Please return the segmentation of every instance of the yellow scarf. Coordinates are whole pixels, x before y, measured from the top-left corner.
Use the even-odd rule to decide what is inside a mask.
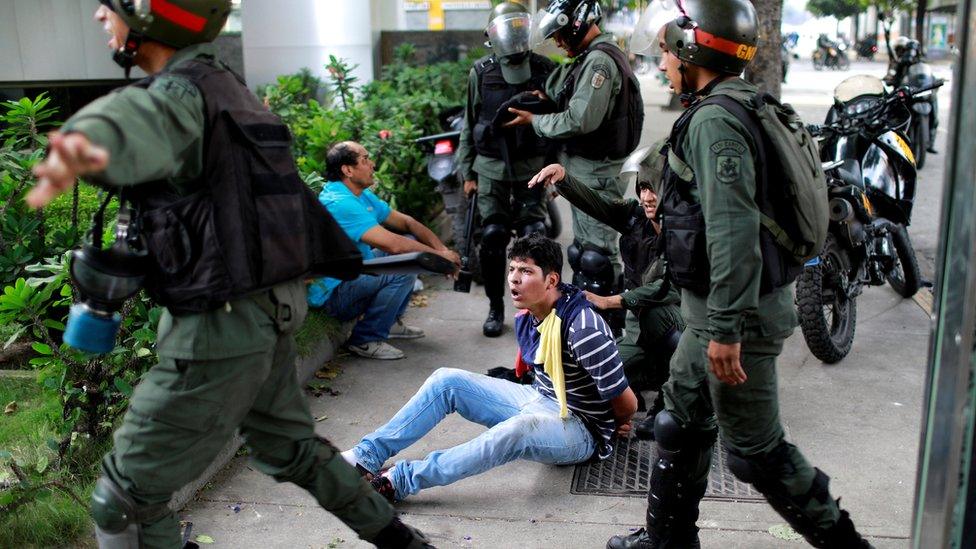
[[[560,418],[568,418],[568,410],[565,380],[562,359],[561,318],[557,316],[555,307],[541,323],[537,328],[541,335],[538,349],[534,360],[535,364],[543,364],[545,373],[551,378],[560,407]]]

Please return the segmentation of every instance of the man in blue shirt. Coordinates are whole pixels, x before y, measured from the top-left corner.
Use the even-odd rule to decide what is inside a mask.
[[[379,255],[418,252],[436,253],[460,266],[458,254],[448,249],[433,232],[410,216],[395,210],[368,189],[374,184],[374,164],[364,146],[354,142],[340,142],[329,149],[326,156],[326,174],[328,181],[318,198],[351,239],[356,242],[365,260]],[[405,353],[385,342],[389,338],[416,339],[424,335],[421,330],[403,324],[400,318],[406,308],[416,279],[416,275],[362,275],[350,282],[324,277],[313,282],[308,289],[308,303],[314,307],[321,307],[327,314],[345,322],[361,316],[345,345],[352,352],[362,357],[388,360],[403,358]]]
[[[629,386],[611,333],[601,316],[594,312],[581,289],[559,282],[563,256],[558,244],[542,236],[535,234],[516,240],[510,251],[508,281],[514,306],[522,311],[515,320],[519,368],[533,368],[535,381],[529,386],[453,368],[439,368],[393,418],[341,455],[391,501],[398,501],[427,487],[447,485],[519,458],[542,463],[564,465],[609,457],[611,450],[610,440],[615,434],[626,436],[638,401]],[[454,413],[489,428],[471,441],[433,453],[421,460],[402,460],[383,472],[382,467],[386,461],[424,436],[449,414]]]

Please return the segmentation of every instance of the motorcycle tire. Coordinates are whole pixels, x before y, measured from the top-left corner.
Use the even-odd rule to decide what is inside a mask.
[[[912,150],[916,163],[916,169],[921,170],[925,164],[927,153],[929,133],[929,116],[920,116],[916,113],[913,113],[914,120],[912,125],[913,134],[910,136],[911,140]]]
[[[813,60],[813,67],[815,71],[822,71],[824,68],[824,64],[825,66],[823,59],[821,58],[814,57]]]
[[[886,279],[893,289],[904,298],[911,298],[917,293],[921,285],[921,277],[916,255],[908,234],[907,227],[898,224],[898,230],[890,233],[897,258],[897,263],[891,272],[886,275]]]
[[[828,234],[818,266],[805,267],[796,284],[796,302],[801,330],[808,347],[814,356],[823,362],[829,364],[837,363],[850,352],[854,338],[856,323],[856,300],[848,297],[841,288],[834,289],[824,286],[837,285],[832,282],[849,275],[844,266],[843,253],[837,240],[832,234]]]
[[[837,59],[835,63],[835,68],[839,70],[848,70],[850,67],[850,61],[846,54],[840,54]]]

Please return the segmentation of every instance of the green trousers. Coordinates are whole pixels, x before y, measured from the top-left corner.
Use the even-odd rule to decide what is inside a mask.
[[[166,313],[159,324],[159,361],[139,382],[119,429],[115,433],[113,450],[103,459],[102,473],[119,485],[141,506],[166,504],[176,490],[200,476],[239,428],[257,469],[282,482],[292,482],[309,491],[322,507],[336,515],[364,539],[370,539],[393,519],[393,510],[387,502],[367,484],[328,441],[317,436],[305,397],[295,375],[296,352],[292,333],[303,321],[306,310],[303,285],[299,282],[282,286],[265,295],[234,301],[229,307],[195,315],[174,317]],[[142,540],[145,547],[180,548],[179,525],[172,513],[142,527]]]
[[[680,315],[680,308],[677,304],[643,307],[635,311],[627,311],[625,322],[626,333],[623,339],[618,342],[618,349],[629,384],[636,391],[648,389],[658,391],[669,376],[669,361],[656,357],[658,353],[657,346],[660,341],[672,328],[683,329],[684,325]]]
[[[620,236],[618,232],[594,218],[573,207],[572,211],[574,239],[584,246],[598,247],[609,252],[611,261],[615,268],[616,272],[620,272],[619,261],[619,248],[618,241]],[[606,177],[602,178],[579,178],[581,182],[608,200],[621,200],[626,192],[626,184],[617,177]]]
[[[718,428],[728,449],[744,456],[763,456],[778,446],[785,438],[779,415],[776,359],[789,332],[772,336],[744,333],[740,360],[748,379],[744,384],[733,386],[720,382],[709,369],[707,357],[708,336],[689,328],[684,331],[671,363],[671,378],[663,387],[666,408],[680,424],[691,430],[708,431]],[[788,464],[780,468],[778,482],[792,495],[801,496],[809,491],[816,472],[796,447],[789,445]],[[812,497],[803,511],[823,527],[834,525],[840,516],[836,502],[830,497],[824,503]],[[711,448],[706,448],[707,455],[697,461],[697,470],[691,474],[693,484],[706,481],[710,466]]]

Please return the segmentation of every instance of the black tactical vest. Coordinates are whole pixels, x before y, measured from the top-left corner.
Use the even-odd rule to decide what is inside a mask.
[[[632,290],[644,285],[643,276],[652,263],[660,257],[659,243],[658,235],[654,231],[641,206],[637,204],[632,213],[628,224],[629,229],[620,236],[619,243],[620,253],[624,268],[624,284],[626,290]]]
[[[672,170],[670,163],[666,163],[659,205],[662,221],[662,236],[664,240],[664,253],[670,278],[677,286],[703,296],[710,292],[710,268],[708,260],[704,217],[700,201],[696,197],[698,185],[695,177],[690,181],[685,181]],[[766,228],[761,226],[759,234],[760,246],[763,262],[759,294],[764,295],[795,280],[802,268],[787,259],[786,255]],[[764,156],[765,140],[753,121],[739,119],[749,132],[761,153],[756,160],[757,188],[756,202],[762,212],[770,212],[774,209],[769,198],[765,182],[767,178]],[[668,150],[683,162],[685,157],[681,145],[682,140],[694,114],[699,108],[710,103],[707,97],[688,108],[674,124],[668,142]]]
[[[566,110],[576,88],[578,79],[585,57],[596,48],[610,56],[623,76],[623,84],[612,111],[593,132],[569,138],[564,141],[564,149],[568,154],[593,160],[620,159],[630,154],[638,145],[642,129],[644,117],[643,101],[641,96],[639,84],[623,52],[613,44],[602,42],[592,46],[574,60],[574,65],[555,101],[562,112]]]
[[[481,103],[472,133],[475,147],[478,154],[486,157],[510,161],[521,160],[545,155],[548,143],[536,134],[532,126],[521,126],[500,130],[493,127],[493,121],[500,107],[519,93],[527,91],[544,91],[547,78],[555,66],[553,62],[542,56],[532,53],[528,61],[531,69],[531,78],[523,84],[513,85],[506,82],[503,77],[500,65],[494,55],[484,57],[475,63]]]
[[[148,183],[125,189],[138,211],[152,264],[144,285],[151,297],[174,314],[196,313],[216,308],[227,302],[304,276],[330,276],[349,280],[358,275],[362,260],[358,250],[298,174],[290,149],[291,138],[287,127],[252,94],[232,71],[208,59],[196,58],[169,71],[187,79],[201,91],[205,105],[204,165],[200,177],[191,188],[200,189],[188,195],[180,195],[164,182]],[[133,85],[148,89],[152,76]]]

